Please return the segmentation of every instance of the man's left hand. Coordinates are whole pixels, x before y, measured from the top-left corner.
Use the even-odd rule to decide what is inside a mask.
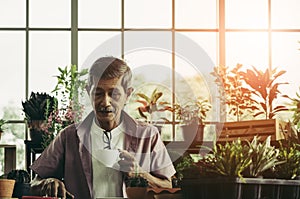
[[[129,177],[133,177],[137,174],[141,173],[142,171],[141,167],[139,165],[136,160],[134,156],[128,152],[129,151],[119,149],[120,153],[119,158],[120,156],[121,160],[119,160],[120,170],[126,173]]]

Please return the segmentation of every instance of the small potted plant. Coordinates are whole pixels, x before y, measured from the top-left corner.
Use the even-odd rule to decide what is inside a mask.
[[[42,141],[43,134],[41,130],[41,127],[45,122],[53,111],[53,110],[57,108],[57,103],[58,103],[56,98],[51,96],[48,93],[31,92],[30,98],[21,103],[23,107],[23,111],[25,114],[25,118],[29,128],[30,128],[30,136],[32,141],[36,143],[38,143]]]
[[[174,106],[174,110],[176,117],[180,122],[180,123],[184,125],[181,126],[183,133],[184,140],[189,141],[201,141],[203,140],[203,136],[205,124],[204,122],[207,116],[207,112],[211,110],[212,106],[207,99],[204,99],[200,97],[197,98],[197,99],[193,101],[189,101],[188,103],[184,105],[176,104]]]
[[[161,125],[157,125],[155,119],[160,118],[158,119],[162,119],[165,121],[169,121],[166,117],[162,117],[161,118],[160,113],[166,111],[171,111],[172,113],[172,108],[169,102],[160,100],[163,95],[163,92],[159,91],[158,88],[157,88],[152,91],[152,92],[150,96],[148,96],[141,92],[135,94],[139,98],[135,101],[141,104],[137,109],[140,116],[146,122],[155,125],[158,129],[160,133],[161,131],[162,126]]]
[[[126,191],[128,199],[138,199],[145,198],[147,193],[148,181],[142,177],[137,173],[134,173],[136,174],[132,177],[127,177],[125,180],[126,187]]]
[[[11,170],[7,175],[7,179],[10,179],[15,180],[15,183],[13,192],[12,197],[17,198],[22,198],[22,196],[30,195],[30,183],[31,179],[29,174],[27,171],[23,170]]]
[[[1,136],[5,129],[4,125],[8,122],[6,121],[8,120],[0,119],[0,139],[1,141]]]

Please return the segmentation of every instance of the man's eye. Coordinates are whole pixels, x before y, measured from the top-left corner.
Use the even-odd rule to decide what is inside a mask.
[[[103,96],[105,94],[102,92],[94,92],[94,96]]]
[[[112,93],[112,98],[116,99],[117,97],[118,99],[121,94],[117,92],[118,93]]]

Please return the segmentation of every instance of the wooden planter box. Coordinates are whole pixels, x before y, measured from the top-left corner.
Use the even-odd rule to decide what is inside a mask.
[[[269,136],[271,136],[271,140],[273,141],[277,140],[284,139],[287,132],[286,125],[286,123],[277,119],[267,119],[265,120],[251,120],[247,121],[229,122],[222,123],[218,124],[218,134],[217,141],[223,142],[226,141],[231,141],[235,140],[240,137],[243,140],[247,140],[251,141],[252,140],[254,136],[260,136],[262,141],[263,140]]]
[[[188,199],[300,199],[300,180],[291,180],[273,179],[251,178],[227,178],[215,178],[193,179],[183,179],[181,186],[183,198]]]

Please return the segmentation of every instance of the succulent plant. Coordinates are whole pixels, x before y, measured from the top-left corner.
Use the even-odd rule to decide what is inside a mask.
[[[16,182],[23,183],[29,183],[31,179],[30,180],[30,176],[28,172],[24,170],[14,170],[10,171],[7,175],[7,179],[12,179],[16,181]]]
[[[57,106],[57,99],[44,92],[44,93],[35,92],[31,92],[30,98],[26,101],[22,102],[23,110],[28,121],[37,120],[44,120],[48,118],[50,114]]]
[[[128,177],[125,181],[126,187],[148,187],[148,181],[144,178],[137,175],[133,177]]]

